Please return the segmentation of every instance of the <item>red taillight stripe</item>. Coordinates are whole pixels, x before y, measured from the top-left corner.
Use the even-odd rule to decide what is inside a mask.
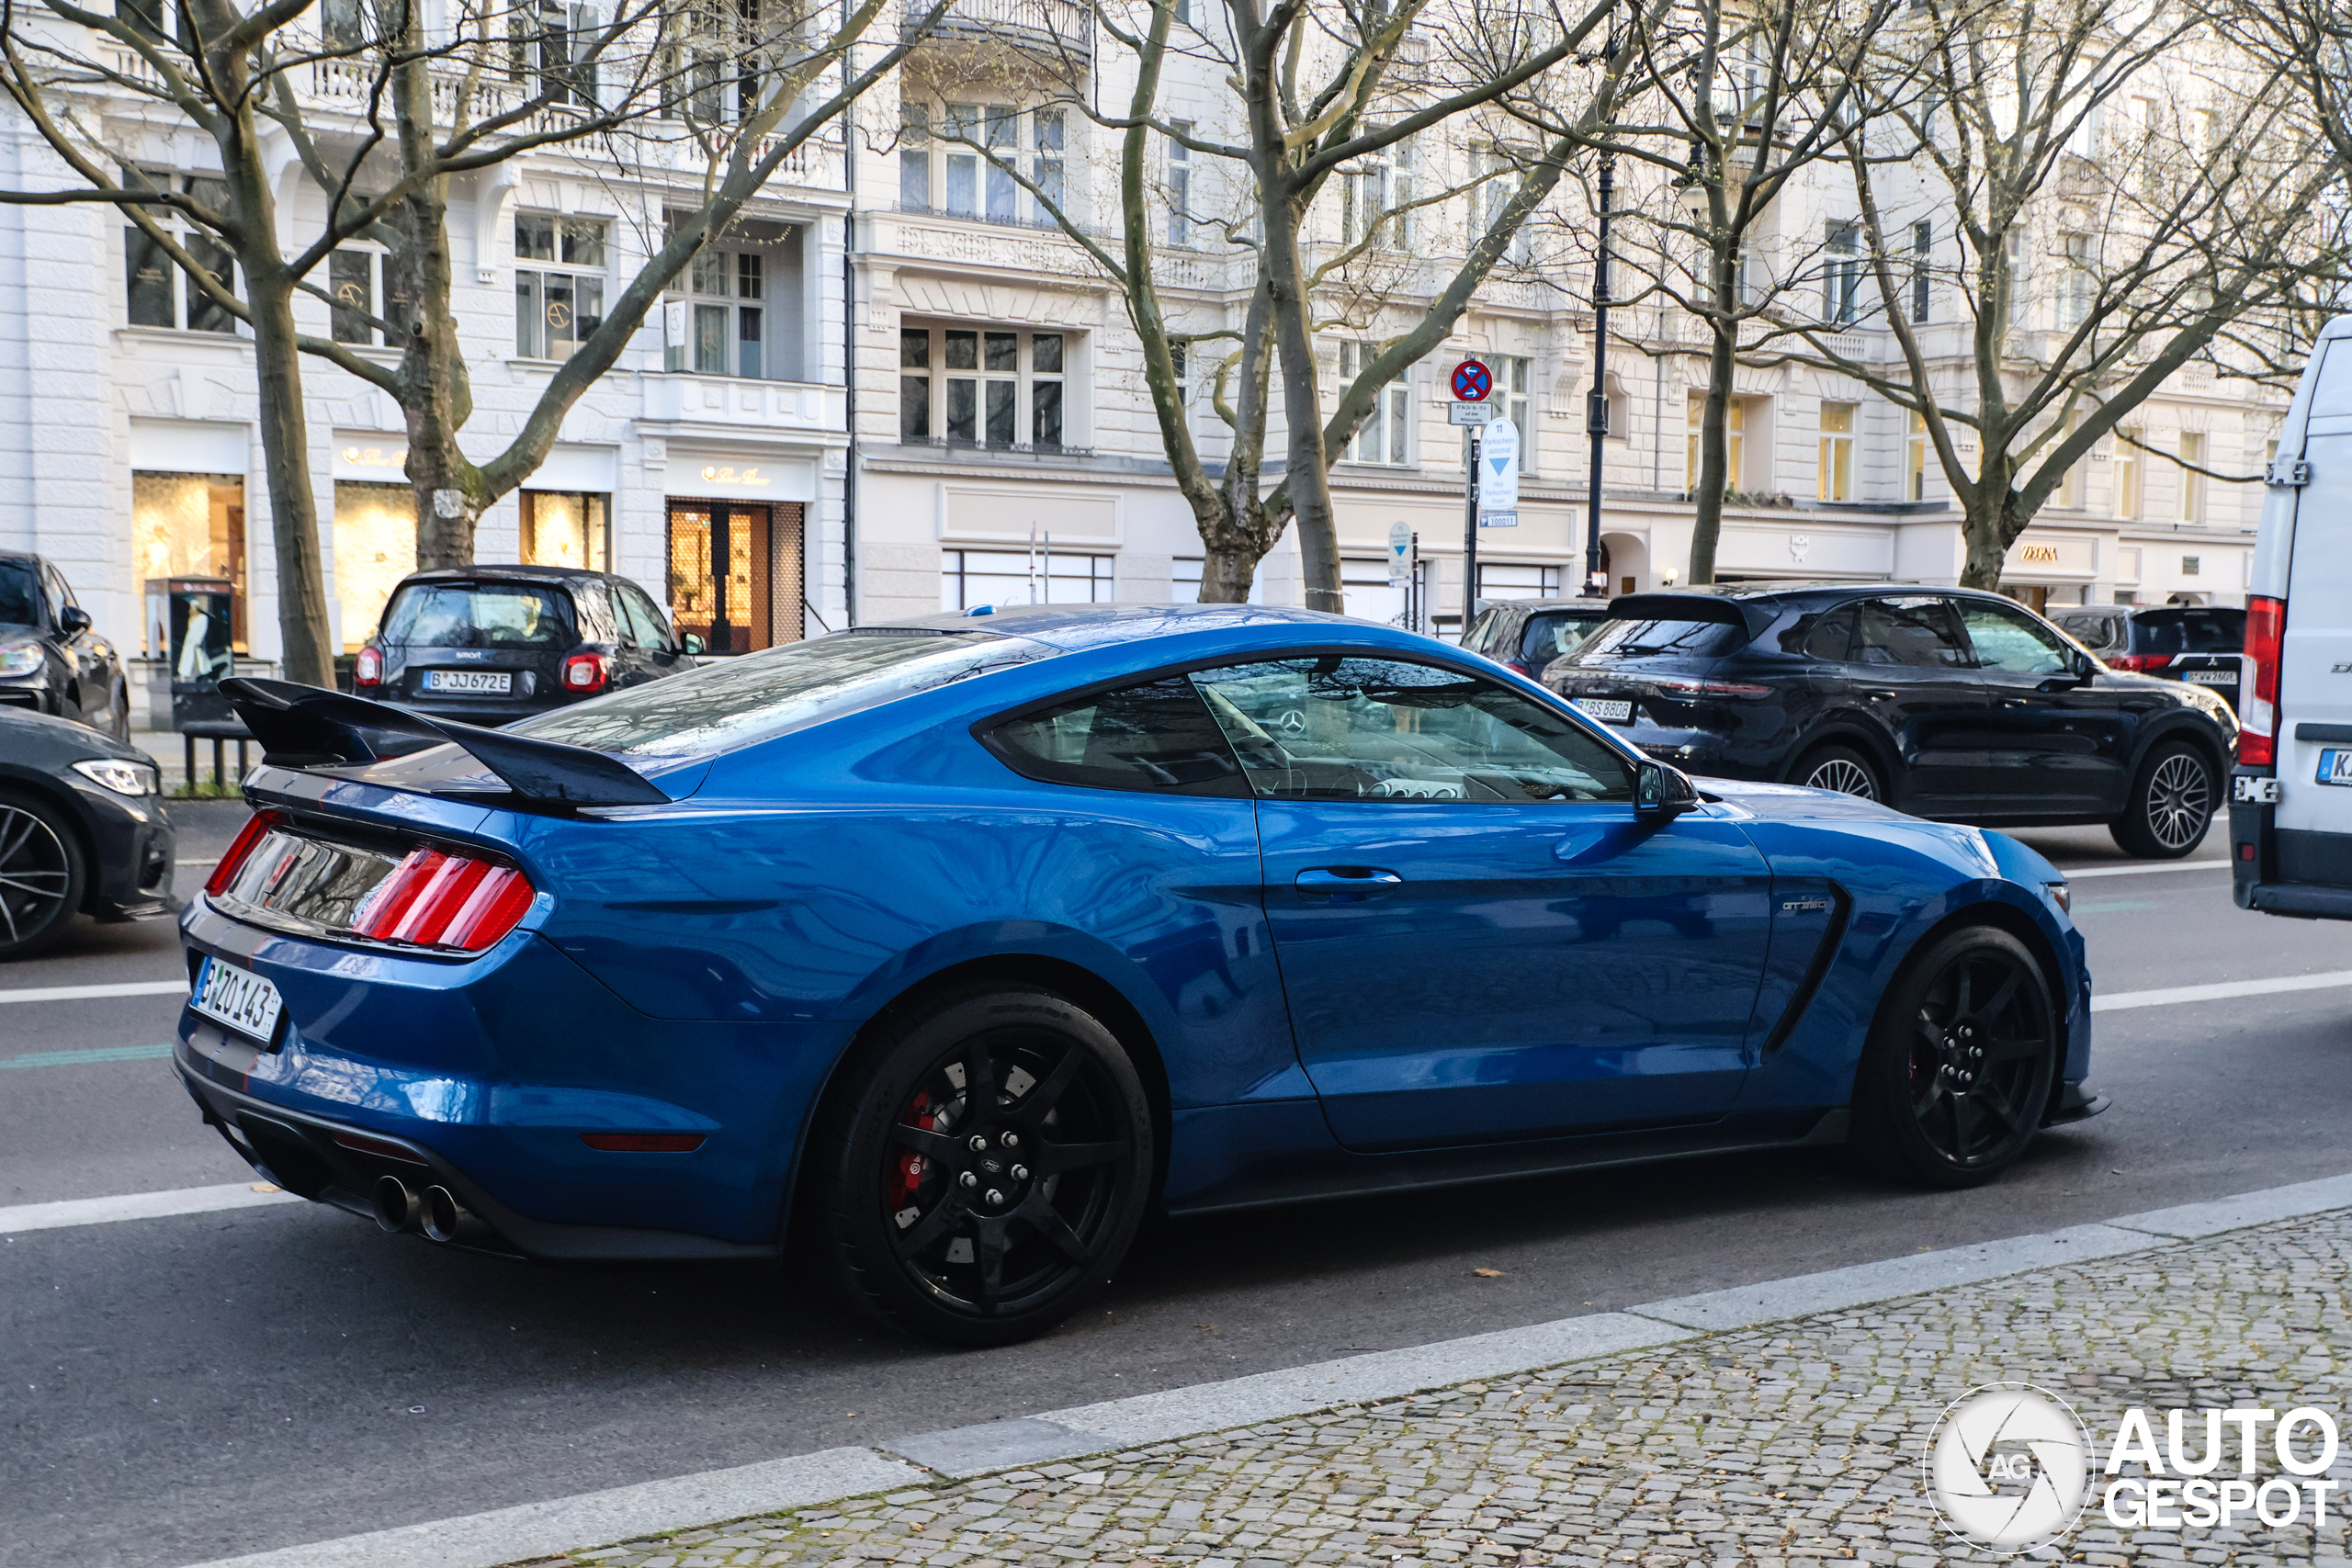
[[[445,940],[449,944],[478,951],[489,947],[512,931],[529,908],[535,894],[527,879],[510,868],[492,867],[448,923]]]
[[[523,873],[480,859],[422,847],[411,852],[367,897],[354,917],[352,930],[368,938],[480,952],[494,944],[511,931],[529,909],[536,892]]]
[[[398,941],[418,941],[422,932],[446,931],[450,895],[463,896],[488,868],[485,863],[455,856],[443,856],[431,872],[396,925],[386,934]]]
[[[2243,649],[2249,677],[2240,716],[2237,760],[2242,765],[2276,767],[2276,735],[2278,726],[2278,705],[2283,638],[2284,602],[2278,598],[2249,595]]]
[[[206,883],[204,891],[209,896],[218,895],[227,887],[263,838],[284,820],[282,814],[271,810],[254,814],[241,829]]]

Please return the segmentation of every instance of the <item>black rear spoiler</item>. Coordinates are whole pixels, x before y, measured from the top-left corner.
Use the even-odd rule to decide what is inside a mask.
[[[376,701],[304,684],[252,677],[222,679],[219,687],[263,748],[266,763],[295,768],[375,761],[442,742],[454,743],[479,761],[525,803],[574,807],[667,804],[672,797],[615,757],[591,750],[462,723],[441,721]]]
[[[1780,604],[1730,599],[1708,592],[1654,592],[1617,596],[1609,603],[1607,618],[1621,620],[1673,620],[1718,623],[1741,626],[1750,641],[1763,633],[1781,613]]]

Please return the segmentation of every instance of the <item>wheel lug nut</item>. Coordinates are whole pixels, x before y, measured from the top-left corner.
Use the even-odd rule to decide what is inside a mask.
[[[998,1204],[1003,1202],[1003,1195],[1000,1190],[992,1189],[985,1192],[985,1200],[991,1204]]]
[[[1014,1181],[1021,1181],[1028,1179],[1029,1173],[1027,1167],[1016,1164],[1011,1168],[1010,1176]]]
[[[975,1134],[968,1139],[967,1147],[975,1152],[984,1151],[988,1146],[988,1141],[985,1136]]]
[[[965,1188],[969,1189],[977,1187],[978,1179],[975,1173],[967,1170],[959,1178],[960,1184]]]
[[[1017,1133],[1008,1131],[1002,1134],[1001,1141],[1003,1146],[1009,1148],[1017,1147],[1020,1142]]]

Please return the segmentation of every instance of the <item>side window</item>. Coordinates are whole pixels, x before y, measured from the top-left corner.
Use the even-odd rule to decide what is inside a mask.
[[[1850,602],[1801,621],[1782,637],[1783,649],[1812,659],[1834,662],[1849,661],[1860,608]]]
[[[2060,629],[2087,649],[2096,652],[2111,645],[2114,639],[2114,630],[2118,624],[2112,617],[2098,616],[2077,616],[2060,620],[2058,624]]]
[[[55,627],[61,626],[63,607],[72,601],[62,578],[53,567],[45,567],[42,575],[43,595],[50,626]]]
[[[1537,675],[1552,660],[1574,651],[1601,624],[1598,619],[1571,615],[1532,616],[1522,632],[1521,658]]]
[[[1567,717],[1485,679],[1430,665],[1385,659],[1316,654],[1196,672],[1196,681],[1259,795],[1286,799],[1509,803],[1631,800],[1633,771],[1618,753]]]
[[[1463,646],[1469,650],[1483,653],[1488,651],[1487,645],[1495,631],[1500,614],[1498,610],[1489,609],[1479,614],[1463,640]]]
[[[1970,661],[1959,622],[1949,603],[1938,597],[1912,596],[1866,601],[1862,607],[1851,661],[1879,667],[1967,668]]]
[[[617,589],[620,604],[640,646],[651,649],[674,652],[674,639],[660,612],[641,592],[633,587],[624,585]]]
[[[1177,675],[1107,693],[1091,694],[996,725],[983,739],[991,750],[1017,773],[1044,782],[1099,788],[1177,794],[1246,796],[1249,791],[1222,733],[1190,680]]]
[[[2059,637],[2021,611],[1984,601],[1962,600],[1962,615],[1981,667],[2028,675],[2053,675],[2068,672],[2073,660]]]

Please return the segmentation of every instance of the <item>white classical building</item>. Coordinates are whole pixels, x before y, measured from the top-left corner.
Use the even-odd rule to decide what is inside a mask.
[[[1087,10],[1069,0],[969,0],[960,21],[783,171],[569,418],[547,463],[484,521],[477,557],[608,566],[644,583],[684,626],[708,626],[722,592],[739,650],[861,623],[989,603],[1192,600],[1204,549],[1170,475],[1118,294],[1019,189],[947,132],[967,127],[1083,210],[1107,211],[1110,150],[1081,117],[1025,88],[1042,39],[1090,39]],[[126,654],[153,658],[144,585],[177,574],[223,576],[237,584],[240,643],[257,662],[275,657],[277,584],[250,349],[109,208],[0,206],[0,541],[52,558]],[[1458,626],[1464,591],[1464,446],[1446,419],[1453,364],[1483,359],[1525,442],[1519,525],[1480,536],[1481,598],[1574,594],[1582,577],[1593,324],[1586,270],[1564,238],[1582,214],[1558,209],[1480,294],[1451,340],[1395,387],[1333,470],[1351,613],[1386,621],[1408,608],[1385,563],[1396,524],[1418,536],[1417,608],[1438,631]],[[1842,378],[1789,368],[1740,372],[1720,578],[1953,582],[1962,548],[1944,480],[1899,410]],[[2007,586],[2029,603],[2242,601],[2259,488],[2199,478],[2165,455],[2227,474],[2258,470],[2285,399],[2188,371],[2132,417],[2139,446],[2104,442],[2009,554]],[[572,342],[567,323],[617,295],[688,180],[548,152],[458,183],[451,222],[477,413],[468,434],[478,457],[501,446]],[[1651,303],[1612,313],[1602,533],[1612,594],[1670,582],[1689,554],[1690,435],[1701,362],[1694,322]],[[414,555],[401,423],[390,399],[322,360],[306,362],[311,451],[337,646],[356,649]],[[1248,280],[1193,219],[1216,202],[1213,175],[1163,142],[1158,214],[1173,319],[1202,335],[1239,326]],[[1322,344],[1327,391],[1448,266],[1479,196],[1419,209],[1373,297]],[[1449,180],[1467,158],[1426,146],[1342,181],[1315,244],[1344,245],[1354,203],[1402,205],[1406,180]],[[0,113],[0,179],[23,191],[62,187],[70,178],[20,116]],[[122,134],[153,175],[203,182],[210,142],[149,125]],[[1212,122],[1224,88],[1198,62],[1181,63],[1170,103]],[[1206,346],[1187,367],[1195,429],[1212,457],[1221,451]],[[334,258],[332,287],[383,299],[381,260],[361,244]],[[1299,600],[1295,541],[1286,537],[1260,570],[1260,598]],[[1913,312],[1930,340],[1963,346],[1954,302],[1932,296]],[[318,202],[289,159],[280,179],[290,231]],[[1890,353],[1867,314],[1848,338],[1856,356]],[[322,113],[344,87],[323,73],[312,84]],[[310,331],[337,332],[324,304],[305,307]]]

